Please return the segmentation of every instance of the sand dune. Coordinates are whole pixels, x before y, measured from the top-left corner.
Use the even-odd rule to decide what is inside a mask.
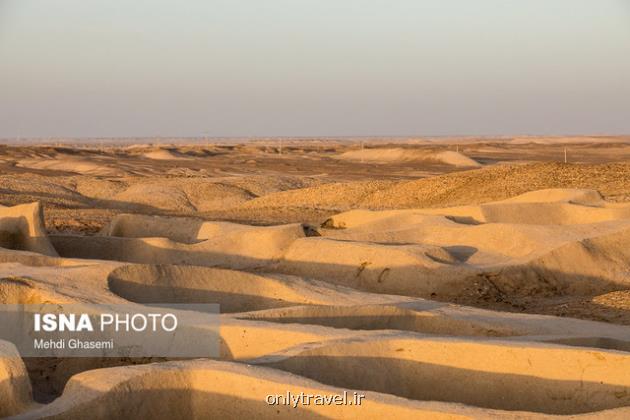
[[[27,168],[45,170],[51,170],[67,172],[71,172],[79,174],[97,176],[124,176],[125,172],[120,169],[115,168],[89,160],[72,157],[57,156],[51,159],[27,159],[17,162],[16,166]]]
[[[133,208],[133,204],[152,208],[156,211],[173,211],[183,213],[201,212],[224,207],[236,206],[254,197],[252,193],[237,186],[214,182],[192,182],[183,183],[178,180],[162,180],[158,182],[144,182],[130,185],[123,190],[114,194],[109,198],[118,202],[132,204],[127,208]]]
[[[460,167],[481,167],[480,163],[468,157],[461,153],[452,151],[434,152],[433,153],[419,150],[397,148],[391,149],[366,149],[346,152],[336,157],[342,160],[349,160],[383,164],[395,162],[415,162],[438,163]]]
[[[143,156],[149,159],[160,160],[181,160],[187,158],[180,156],[176,155],[173,151],[166,149],[159,149],[154,151],[148,152],[143,154]]]
[[[627,143],[628,139],[623,138],[605,137],[572,136],[563,136],[545,137],[532,136],[528,137],[516,137],[508,141],[514,144],[542,144],[546,145],[553,144],[594,144]]]
[[[390,182],[365,182],[339,183],[271,194],[247,202],[242,206],[251,210],[275,207],[323,208],[340,211],[358,208],[379,210],[386,209],[420,208],[480,204],[487,202],[503,200],[522,194],[543,189],[565,188],[586,189],[597,189],[607,200],[616,199],[620,201],[630,200],[625,179],[630,171],[630,164],[621,164],[598,166],[588,166],[549,164],[533,164],[529,165],[504,165],[410,181]]]
[[[378,212],[365,210],[356,210],[331,217],[326,223],[334,228],[356,227],[361,224],[376,223],[382,223],[391,218],[393,224],[397,223],[394,217],[423,217],[420,215],[438,215],[447,217],[454,221],[464,224],[497,223],[527,224],[534,225],[565,225],[588,224],[610,221],[630,219],[630,204],[616,203],[611,204],[604,202],[597,191],[583,190],[552,189],[528,193],[505,200],[485,203],[477,206],[466,206],[410,210],[395,210]],[[405,226],[405,222],[398,224]]]
[[[466,153],[484,163],[484,168],[441,175],[407,174],[415,162],[444,172],[457,171],[459,154],[425,159],[437,146],[407,145],[365,149],[369,156],[356,156],[356,144],[286,144],[281,155],[274,139],[262,144],[212,146],[211,150],[192,146],[80,149],[43,147],[15,149],[0,164],[9,174],[0,179],[0,304],[74,303],[91,312],[96,304],[120,304],[217,303],[221,306],[218,356],[210,359],[168,361],[154,358],[20,358],[12,344],[0,341],[0,415],[27,418],[195,417],[316,418],[545,418],[624,419],[630,417],[630,318],[628,308],[630,249],[630,210],[626,164],[492,164],[496,156],[514,156],[514,142],[494,143],[492,160],[467,141]],[[268,406],[265,397],[288,392],[367,394],[363,406]],[[85,161],[123,172],[96,176],[46,165],[60,160]],[[181,329],[198,333],[208,327],[198,322],[182,321]],[[89,232],[69,227],[92,221]],[[34,168],[11,165],[31,160]],[[313,161],[317,172],[304,170]]]
[[[81,193],[71,188],[72,187],[64,182],[53,182],[45,177],[34,177],[27,179],[21,179],[6,175],[0,177],[0,182],[2,186],[1,191],[4,205],[9,205],[26,204],[34,202],[41,202],[49,210],[53,207],[76,208],[87,207],[90,203],[90,199],[86,197]]]

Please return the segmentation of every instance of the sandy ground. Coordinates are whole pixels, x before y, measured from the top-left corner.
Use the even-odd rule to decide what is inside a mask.
[[[545,418],[564,415],[579,418],[628,418],[630,402],[630,138],[546,138],[527,137],[498,139],[382,139],[274,140],[193,144],[128,145],[0,146],[0,303],[219,303],[221,307],[221,358],[191,361],[60,359],[20,359],[11,343],[0,341],[0,416],[17,415],[22,418],[172,418],[176,417],[337,418]],[[264,402],[265,395],[289,391],[329,393],[357,390],[367,394],[364,406],[271,407]]]

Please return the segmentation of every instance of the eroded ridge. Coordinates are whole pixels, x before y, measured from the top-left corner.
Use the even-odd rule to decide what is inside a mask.
[[[215,360],[85,359],[23,360],[11,343],[0,342],[0,415],[22,418],[110,418],[114,415],[140,418],[205,417],[210,416],[280,418],[382,417],[419,418],[547,418],[553,415],[583,415],[587,418],[623,418],[630,415],[630,326],[545,315],[544,305],[523,315],[517,305],[527,299],[564,304],[630,290],[630,209],[627,205],[606,203],[597,192],[586,190],[551,190],[530,193],[499,202],[463,207],[374,211],[356,210],[340,213],[317,225],[298,223],[270,226],[258,226],[167,216],[120,214],[96,236],[46,234],[41,206],[36,204],[0,208],[0,304],[51,303],[101,304],[218,303],[221,307],[220,354]],[[265,402],[266,395],[290,392],[339,393],[347,390],[366,394],[362,407],[271,406]],[[478,308],[493,299],[512,308],[507,312]]]

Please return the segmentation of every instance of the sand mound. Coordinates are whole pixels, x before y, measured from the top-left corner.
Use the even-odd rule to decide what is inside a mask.
[[[79,208],[84,208],[90,205],[91,201],[80,193],[74,190],[69,180],[57,178],[58,182],[51,182],[44,177],[34,176],[24,179],[8,176],[0,176],[0,197],[5,205],[15,205],[36,202],[40,202],[48,207]]]
[[[168,149],[161,149],[145,153],[142,156],[149,159],[158,160],[186,160],[186,158],[178,155],[173,151]]]
[[[480,163],[458,152],[449,151],[441,152],[433,152],[422,150],[395,148],[390,149],[382,148],[376,149],[368,149],[349,151],[342,154],[336,157],[341,160],[360,161],[372,163],[383,164],[414,162],[439,163],[459,167],[481,167]]]
[[[528,192],[502,201],[504,202],[515,203],[569,203],[602,207],[606,205],[600,193],[596,190],[582,189],[573,189],[565,188],[563,189],[546,189]]]
[[[578,275],[575,280],[586,282],[590,279],[600,279],[615,283],[625,288],[630,287],[630,280],[627,267],[630,260],[630,225],[625,229],[609,232],[567,243],[532,261],[532,265],[540,272],[547,272],[547,278],[560,277],[565,273],[574,273]],[[567,285],[577,290],[582,284]],[[597,292],[596,287],[593,293]]]
[[[271,174],[262,176],[233,177],[224,179],[217,180],[220,182],[237,187],[250,192],[256,196],[261,196],[277,192],[305,188],[325,184],[326,180],[317,176],[284,176]]]
[[[587,224],[630,219],[630,206],[616,207],[603,207],[585,206],[573,204],[539,203],[494,203],[481,205],[480,210],[481,216],[477,221],[489,223],[547,224],[562,225]],[[452,211],[456,214],[457,210]]]
[[[339,183],[331,184],[269,194],[265,196],[254,199],[241,206],[242,209],[254,210],[264,208],[282,207],[283,208],[289,207],[300,208],[315,208],[337,210],[344,210],[360,204],[366,196],[396,184],[392,181],[363,181],[361,182]]]
[[[123,203],[136,204],[152,208],[156,211],[162,210],[189,213],[200,212],[232,207],[243,203],[253,198],[253,194],[242,188],[215,182],[186,180],[190,182],[182,182],[178,178],[156,182],[146,181],[134,184],[123,191],[114,195],[112,199]]]
[[[385,211],[379,212],[355,210],[330,218],[320,232],[325,238],[304,238],[296,240],[274,269],[284,273],[316,278],[370,291],[420,296],[474,293],[474,288],[495,290],[498,294],[549,295],[572,293],[593,293],[629,286],[626,268],[630,257],[626,250],[629,242],[630,220],[626,209],[615,208],[613,213],[607,213],[609,209],[563,203],[521,203],[517,201],[512,203],[495,203],[487,206],[434,210],[444,216],[427,215],[434,211],[416,210]],[[560,206],[561,212],[553,213],[556,205],[577,207],[577,213]],[[511,218],[510,223],[481,223],[502,218]]]
[[[237,186],[218,183],[201,185],[199,188],[192,188],[186,191],[187,195],[199,212],[204,212],[222,209],[228,209],[242,204],[256,197],[255,195],[248,190]]]
[[[441,287],[438,278],[434,273],[439,268],[448,270],[457,260],[443,248],[425,245],[383,245],[368,243],[333,240],[325,238],[303,238],[293,242],[282,259],[274,268],[280,272],[329,281],[351,287],[382,293],[424,296]]]
[[[629,164],[594,165],[565,165],[553,163],[539,163],[527,165],[504,165],[485,168],[481,170],[462,172],[409,182],[401,182],[391,187],[374,192],[359,203],[360,207],[377,209],[392,208],[443,207],[457,205],[468,205],[507,199],[524,193],[543,189],[560,188],[597,189],[607,199],[627,196],[627,187],[623,180],[630,169]]]
[[[509,140],[509,143],[514,144],[535,144],[546,145],[569,144],[601,144],[628,143],[628,139],[623,138],[607,137],[570,136],[564,136],[544,137],[533,136],[529,137],[517,137]]]
[[[438,161],[446,164],[458,167],[481,167],[482,165],[478,162],[473,159],[468,157],[461,153],[457,152],[449,151],[439,152],[432,156],[432,158]]]
[[[83,159],[71,156],[63,156],[59,155],[54,158],[44,159],[26,159],[18,161],[15,165],[18,167],[41,170],[49,170],[69,172],[85,175],[118,177],[126,175],[126,172],[121,169],[109,166],[105,164],[96,162],[92,160]]]
[[[496,223],[464,223],[473,220],[470,216],[457,215],[438,216],[424,214],[423,210],[384,211],[380,212],[356,210],[331,217],[324,225],[333,229],[320,229],[321,234],[327,237],[384,244],[416,243],[443,247],[461,263],[480,265],[507,263],[511,261],[523,261],[541,255],[567,243],[585,237],[618,231],[619,226],[608,224],[604,226],[574,226],[569,230],[561,226]]]
[[[355,210],[331,217],[324,225],[333,228],[355,227],[359,225],[377,222],[382,225],[384,220],[390,219],[390,228],[404,226],[414,222],[406,219],[424,217],[421,215],[443,215],[461,223],[475,224],[484,223],[503,223],[545,225],[564,225],[597,223],[607,221],[623,220],[630,219],[630,205],[605,203],[598,192],[593,190],[547,189],[528,193],[501,201],[485,203],[478,206],[465,206],[437,209],[397,210],[378,212],[363,210]],[[402,217],[406,220],[398,222],[394,217]]]
[[[8,249],[12,249],[30,251],[50,256],[56,256],[57,254],[50,242],[46,234],[43,219],[43,211],[40,203],[34,203],[12,207],[0,207],[0,247]]]
[[[177,187],[159,184],[138,184],[131,186],[123,192],[117,194],[114,198],[118,201],[148,206],[152,207],[157,211],[162,210],[166,210],[182,212],[194,212],[196,209],[190,201],[184,191]]]
[[[392,209],[439,207],[479,204],[507,199],[532,191],[557,188],[594,189],[599,191],[607,201],[630,201],[626,179],[630,169],[630,164],[588,165],[566,165],[554,163],[538,163],[525,165],[497,165],[477,170],[453,173],[429,178],[410,181],[392,181],[339,183],[271,194],[250,201],[241,207],[250,210],[269,208],[331,209],[341,211],[360,208],[377,210]]]

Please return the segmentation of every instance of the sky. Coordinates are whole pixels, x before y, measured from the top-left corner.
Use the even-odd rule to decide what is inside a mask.
[[[0,0],[0,137],[106,137],[199,136],[226,137],[309,136],[382,136],[630,134],[630,0],[153,0]]]

